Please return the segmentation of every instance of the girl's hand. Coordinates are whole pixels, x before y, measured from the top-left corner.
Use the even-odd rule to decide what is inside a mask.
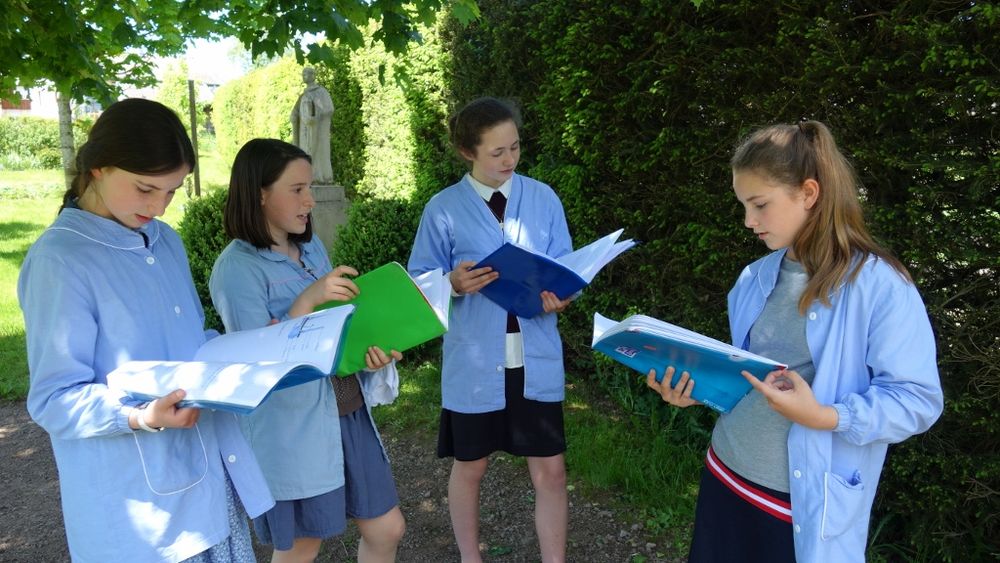
[[[544,291],[540,293],[543,305],[543,309],[545,313],[560,313],[564,311],[570,303],[572,299],[561,300],[553,293],[548,291]]]
[[[175,405],[187,395],[183,389],[177,389],[169,394],[151,402],[143,409],[134,411],[136,416],[144,417],[144,421],[151,427],[158,428],[189,428],[194,426],[200,416],[200,409],[194,408],[179,408]]]
[[[348,301],[356,297],[359,292],[357,285],[350,279],[344,276],[357,276],[358,272],[353,267],[341,265],[308,286],[295,300],[289,310],[289,317],[293,318],[305,315],[314,311],[316,307],[329,301]]]
[[[316,292],[316,297],[320,300],[314,305],[319,305],[328,301],[348,301],[356,297],[360,293],[357,285],[345,275],[355,277],[359,275],[356,269],[349,266],[341,265],[312,284],[306,291],[312,290]]]
[[[365,358],[367,371],[376,371],[390,364],[392,360],[398,361],[402,359],[402,354],[393,349],[388,357],[378,346],[372,346],[368,348]]]
[[[472,269],[476,262],[472,261],[463,261],[448,275],[453,288],[458,294],[468,294],[478,292],[481,288],[495,280],[499,277],[499,273],[492,270],[492,267],[487,267]]]
[[[747,371],[740,372],[756,390],[764,395],[772,409],[791,421],[813,429],[824,430],[833,430],[839,422],[839,415],[834,407],[821,405],[817,402],[811,388],[805,380],[794,370],[783,370],[769,372],[762,382]]]
[[[688,372],[683,372],[676,385],[672,388],[669,386],[675,372],[675,368],[671,366],[666,368],[664,375],[661,382],[656,382],[656,370],[652,368],[649,372],[647,378],[647,386],[657,392],[662,398],[666,402],[674,406],[684,408],[702,403],[690,397],[695,383]]]

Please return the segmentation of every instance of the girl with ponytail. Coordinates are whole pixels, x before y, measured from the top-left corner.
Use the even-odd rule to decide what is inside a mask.
[[[731,160],[734,193],[745,210],[744,224],[773,252],[744,268],[728,298],[732,345],[787,363],[788,369],[770,373],[762,382],[743,372],[754,389],[729,413],[718,417],[702,475],[690,562],[755,561],[864,562],[871,506],[889,445],[927,430],[941,414],[943,401],[936,361],[935,341],[923,302],[903,264],[875,241],[865,226],[855,173],[824,123],[805,121],[795,125],[774,125],[754,132],[740,144]],[[669,386],[675,368],[668,366],[661,385],[651,371],[647,383],[667,402],[680,408],[696,404],[689,396],[699,374],[685,372],[674,387]]]
[[[155,218],[162,215],[196,163],[192,144],[179,118],[168,107],[150,100],[126,99],[107,107],[96,121],[76,158],[77,173],[54,222],[30,248],[20,271],[17,290],[25,321],[30,385],[26,406],[33,420],[48,432],[59,473],[61,503],[70,558],[75,562],[196,563],[245,563],[255,559],[245,515],[258,516],[274,504],[268,485],[234,414],[179,405],[185,394],[181,389],[146,403],[107,386],[107,374],[130,360],[191,360],[201,344],[218,333],[204,329],[204,316],[180,237],[171,227]]]

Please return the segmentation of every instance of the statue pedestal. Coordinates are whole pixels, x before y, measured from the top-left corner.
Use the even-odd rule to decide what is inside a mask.
[[[310,187],[316,204],[312,212],[313,233],[322,241],[328,252],[332,251],[336,235],[337,228],[347,223],[347,203],[344,186],[332,184],[314,184]]]

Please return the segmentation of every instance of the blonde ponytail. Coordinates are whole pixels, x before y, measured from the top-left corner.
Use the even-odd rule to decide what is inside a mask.
[[[732,169],[739,171],[752,171],[782,184],[791,192],[797,192],[808,178],[815,180],[820,186],[819,196],[793,244],[793,250],[810,278],[799,302],[799,311],[804,314],[814,300],[830,306],[830,297],[842,283],[852,281],[857,275],[869,255],[874,255],[894,268],[906,279],[911,279],[903,264],[875,241],[868,231],[858,196],[858,181],[852,166],[840,151],[828,128],[819,121],[803,121],[796,125],[774,125],[753,133],[740,144],[731,160]]]

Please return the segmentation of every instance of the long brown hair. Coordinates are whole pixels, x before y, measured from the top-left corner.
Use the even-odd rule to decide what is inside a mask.
[[[233,161],[228,195],[224,208],[223,226],[228,237],[246,241],[259,249],[268,249],[274,244],[261,203],[262,191],[269,191],[292,161],[301,159],[311,163],[311,157],[299,147],[277,139],[258,138],[247,141],[240,149]],[[310,213],[304,233],[288,233],[288,241],[299,244],[311,241],[313,232],[312,217]]]
[[[791,246],[810,278],[797,305],[803,315],[813,301],[819,300],[824,305],[830,306],[830,297],[841,284],[855,279],[870,254],[890,264],[906,281],[911,279],[904,265],[887,250],[877,243],[867,229],[858,196],[858,181],[852,166],[838,148],[828,128],[819,121],[803,121],[796,125],[778,124],[758,130],[741,142],[730,161],[734,171],[750,171],[779,183],[791,192],[798,192],[806,180],[813,178],[820,186],[818,199]]]
[[[171,172],[183,166],[193,171],[196,160],[192,143],[178,116],[170,109],[158,102],[137,98],[118,101],[103,111],[89,131],[87,141],[78,149],[75,159],[75,173],[70,187],[64,195],[61,210],[72,201],[81,197],[93,181],[92,170],[111,166],[137,174],[154,176]]]

